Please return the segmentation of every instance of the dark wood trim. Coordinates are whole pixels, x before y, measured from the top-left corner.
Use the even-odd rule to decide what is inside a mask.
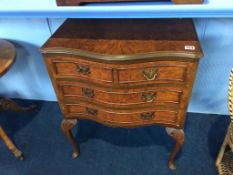
[[[140,0],[56,0],[58,6],[76,6],[84,4],[82,3],[93,2],[128,2],[133,1],[137,2]],[[175,4],[202,4],[203,2],[203,0],[170,0]],[[148,2],[152,1],[154,0],[145,0],[143,1]],[[142,0],[140,1],[143,2]]]

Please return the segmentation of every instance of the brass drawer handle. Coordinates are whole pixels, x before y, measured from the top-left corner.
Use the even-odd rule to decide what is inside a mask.
[[[87,88],[82,88],[82,91],[84,95],[85,96],[89,98],[93,98],[95,96],[94,91],[94,90]]]
[[[86,111],[87,113],[94,116],[97,116],[98,112],[96,109],[88,108],[87,106]]]
[[[151,69],[146,69],[142,71],[143,75],[143,76],[146,80],[151,81],[156,79],[158,75],[158,69],[154,68],[149,68]]]
[[[142,113],[141,115],[141,119],[146,120],[150,120],[154,118],[155,117],[154,112],[148,112],[146,113]]]
[[[77,65],[77,71],[83,74],[83,75],[87,75],[91,73],[90,71],[90,67],[89,66]]]
[[[155,93],[143,93],[141,97],[142,101],[145,102],[154,102],[156,95]]]

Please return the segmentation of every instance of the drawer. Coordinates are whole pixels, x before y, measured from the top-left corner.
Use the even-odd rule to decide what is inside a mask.
[[[52,66],[53,68],[54,76],[60,78],[68,77],[75,78],[79,78],[95,82],[112,83],[113,81],[113,73],[112,68],[106,67],[100,63],[97,63],[86,60],[79,59],[77,58],[66,57],[64,58],[56,58],[52,59]]]
[[[131,105],[152,104],[179,104],[181,99],[182,93],[183,93],[181,89],[176,87],[154,87],[156,86],[149,87],[129,89],[113,89],[88,85],[83,83],[60,82],[59,81],[58,85],[62,95],[62,99],[69,100],[83,100],[90,101],[94,102],[98,104],[109,105],[124,106]]]
[[[82,118],[87,119],[94,120],[98,122],[109,124],[115,124],[113,123],[123,126],[130,126],[128,125],[137,126],[151,124],[158,124],[165,125],[178,126],[178,121],[177,112],[172,110],[166,109],[154,109],[133,110],[129,110],[118,112],[120,111],[114,110],[106,109],[95,107],[94,108],[87,105],[79,104],[66,104],[62,107],[65,108],[66,113],[65,117],[70,118]]]
[[[63,56],[65,57],[57,56],[51,56],[46,59],[47,62],[49,62],[48,66],[51,71],[52,69],[52,76],[55,78],[77,78],[82,80],[91,82],[99,84],[108,84],[116,86],[130,86],[147,84],[164,83],[162,84],[181,83],[183,84],[190,81],[189,75],[190,76],[192,68],[195,64],[191,62],[179,61],[160,61],[137,63],[126,63],[128,64],[116,63],[112,64],[108,63],[102,63],[88,60],[81,57],[73,56]]]
[[[119,68],[117,69],[118,75],[118,80],[120,84],[139,83],[183,83],[188,80],[187,79],[187,70],[189,66],[189,63],[174,61],[160,61],[156,62],[150,62],[146,64],[137,64],[126,67]]]

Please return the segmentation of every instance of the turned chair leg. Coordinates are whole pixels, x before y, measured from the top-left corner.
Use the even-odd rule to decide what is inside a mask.
[[[168,165],[170,169],[174,170],[176,169],[176,165],[174,161],[176,155],[179,151],[181,148],[183,144],[185,139],[185,135],[183,130],[181,129],[170,128],[166,128],[166,131],[170,137],[171,136],[176,142],[176,143],[171,153],[169,158]]]
[[[77,120],[75,119],[63,119],[62,124],[61,122],[61,127],[65,135],[71,144],[72,144],[73,148],[73,152],[72,156],[73,158],[77,158],[79,155],[79,151],[78,146],[75,140],[74,139],[71,129],[75,126],[77,125]]]
[[[32,112],[36,110],[36,106],[34,105],[32,105],[28,107],[22,107],[18,106],[15,102],[9,99],[3,98],[1,96],[0,101],[0,108],[2,108],[4,110],[10,110],[14,112]]]
[[[15,145],[10,139],[5,132],[1,126],[0,128],[0,138],[2,138],[2,139],[8,148],[14,155],[15,157],[21,160],[25,159],[24,158],[23,154],[22,153]]]

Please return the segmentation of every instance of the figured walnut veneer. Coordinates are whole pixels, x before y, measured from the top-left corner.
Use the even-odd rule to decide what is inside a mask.
[[[187,19],[123,19],[70,19],[65,22],[45,44],[41,49],[62,110],[64,117],[62,124],[62,129],[74,147],[74,152],[73,157],[77,157],[79,153],[78,147],[72,136],[70,129],[75,126],[78,120],[92,120],[113,127],[138,127],[148,125],[160,125],[166,127],[169,135],[176,140],[176,145],[173,150],[169,159],[169,168],[175,169],[174,159],[176,154],[180,149],[184,141],[184,134],[183,130],[187,108],[191,93],[199,60],[202,56],[202,52],[198,41],[192,21]]]

